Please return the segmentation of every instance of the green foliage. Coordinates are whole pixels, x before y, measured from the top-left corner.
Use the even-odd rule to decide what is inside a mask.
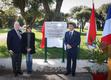
[[[71,10],[71,14],[73,15],[77,12],[79,12],[83,9],[91,11],[91,9],[86,6],[81,6],[79,7],[73,7]]]
[[[76,12],[74,16],[74,17],[78,19],[83,19],[81,20],[85,19],[83,20],[88,21],[90,17],[91,11],[89,10],[83,9],[79,12]]]
[[[103,16],[104,17],[105,17],[108,10],[108,6],[111,5],[111,3],[107,4],[103,4],[101,7],[97,8],[99,9],[97,10],[98,14],[102,14]]]
[[[8,51],[6,45],[7,44],[3,41],[0,41],[0,57],[9,57]]]
[[[0,35],[1,35],[8,32],[10,30],[7,28],[5,29],[0,29]]]
[[[111,3],[107,4],[104,4],[96,10],[97,12],[96,16],[97,18],[97,26],[99,29],[104,26],[104,24],[105,22],[108,9],[108,6],[111,5]]]
[[[104,50],[103,52],[103,43],[99,41],[96,41],[95,44],[96,44],[96,48],[89,50],[92,52],[91,57],[94,61],[100,64],[104,63],[105,59],[106,61],[108,57],[108,52],[107,54]],[[106,47],[108,46],[104,46],[104,48]]]
[[[71,15],[74,15],[72,16],[78,20],[83,22],[83,26],[82,24],[83,27],[85,23],[90,19],[91,11],[92,9],[87,7],[81,6],[79,7],[75,7],[71,9]],[[107,13],[108,7],[111,3],[107,4],[104,4],[100,7],[97,9],[95,9],[95,13],[97,26],[98,29],[102,29],[103,28],[106,17]]]
[[[86,22],[89,21],[90,18],[90,15],[91,15],[91,8],[88,8],[88,7],[82,7],[80,6],[80,9],[79,8],[77,10],[75,10],[75,13],[72,12],[74,18],[81,22],[83,27],[82,27],[82,31],[83,31]],[[78,10],[79,9],[79,10]]]
[[[14,16],[16,13],[16,8],[12,7],[8,8],[10,9],[5,10],[5,14],[8,16]]]
[[[41,49],[40,46],[41,41],[42,37],[41,31],[40,33],[38,30],[33,29],[33,31],[35,34],[36,40],[35,45],[36,49],[36,53],[32,56],[35,58],[42,58],[43,60],[44,56],[44,49]],[[88,55],[89,52],[85,42],[86,38],[86,34],[87,30],[84,30],[84,32],[82,32],[81,37],[81,42],[80,49],[78,55],[78,59],[88,59],[89,57],[89,53]],[[48,58],[54,58],[52,59],[57,58],[62,58],[62,49],[60,48],[48,48]],[[9,57],[6,45],[6,42],[4,41],[1,42],[0,40],[0,57]],[[9,31],[9,29],[0,29],[0,35],[4,33],[8,33],[6,32]],[[100,38],[101,36],[102,31],[98,31],[97,33],[97,37]],[[79,31],[79,29],[76,30]]]

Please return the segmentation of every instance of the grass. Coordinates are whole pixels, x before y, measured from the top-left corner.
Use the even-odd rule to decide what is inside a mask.
[[[87,30],[83,30],[85,31],[81,33],[81,42],[80,49],[78,54],[78,58],[81,59],[88,59],[89,57],[88,53],[88,49],[86,45],[86,34]],[[36,54],[33,55],[34,58],[44,58],[44,49],[41,49],[40,46],[42,36],[41,32],[34,29],[33,28],[33,32],[35,33],[36,40],[35,44],[36,50]],[[62,58],[62,52],[63,52],[62,48],[48,48],[48,58]],[[0,57],[8,57],[9,56],[8,53],[6,46],[6,42],[4,41],[1,42],[0,40]],[[102,31],[97,31],[97,38],[100,39],[101,37]],[[5,33],[10,29],[2,29],[4,30],[0,30],[0,35],[2,32]],[[80,30],[78,29],[77,29],[78,31]]]
[[[9,56],[8,51],[6,46],[6,42],[4,41],[0,41],[0,58],[3,57],[8,57]]]
[[[9,29],[8,28],[4,29],[1,29],[0,27],[0,34],[7,33]]]
[[[88,59],[89,57],[89,56],[88,52],[89,54],[88,49],[86,45],[86,36],[87,30],[83,30],[85,31],[81,33],[81,39],[80,50],[78,56],[79,59]],[[95,38],[100,39],[102,35],[102,31],[99,31],[98,29],[97,33],[97,37]],[[79,31],[78,28],[77,31]]]

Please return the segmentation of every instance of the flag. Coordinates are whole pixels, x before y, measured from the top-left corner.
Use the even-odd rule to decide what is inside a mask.
[[[107,63],[108,67],[108,80],[111,80],[111,4],[108,9],[108,11],[105,23],[102,35],[101,42],[106,45],[106,49],[108,53],[108,59]]]
[[[102,35],[101,41],[107,45],[111,44],[111,6],[110,4],[108,11],[107,16],[104,27]]]
[[[42,31],[42,40],[40,46],[40,48],[44,48],[45,46],[45,21],[42,26],[41,33]]]
[[[88,45],[92,45],[96,38],[96,23],[95,14],[94,3],[93,6],[90,18],[90,23],[87,36],[87,41]]]

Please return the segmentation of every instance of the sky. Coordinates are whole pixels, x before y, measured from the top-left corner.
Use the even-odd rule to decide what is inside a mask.
[[[79,5],[87,6],[91,8],[92,6],[92,0],[63,0],[63,3],[61,8],[61,12],[68,13],[69,13],[71,8],[75,6],[81,6]],[[99,8],[102,4],[111,3],[111,0],[94,0],[95,8]]]

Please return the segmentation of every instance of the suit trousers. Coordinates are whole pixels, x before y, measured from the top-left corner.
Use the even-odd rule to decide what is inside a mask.
[[[66,68],[68,73],[70,73],[75,74],[76,66],[77,53],[76,52],[68,51],[67,54],[67,67]]]
[[[21,72],[21,64],[22,54],[20,53],[15,53],[11,56],[12,60],[12,64],[13,70],[14,73],[18,73]]]

